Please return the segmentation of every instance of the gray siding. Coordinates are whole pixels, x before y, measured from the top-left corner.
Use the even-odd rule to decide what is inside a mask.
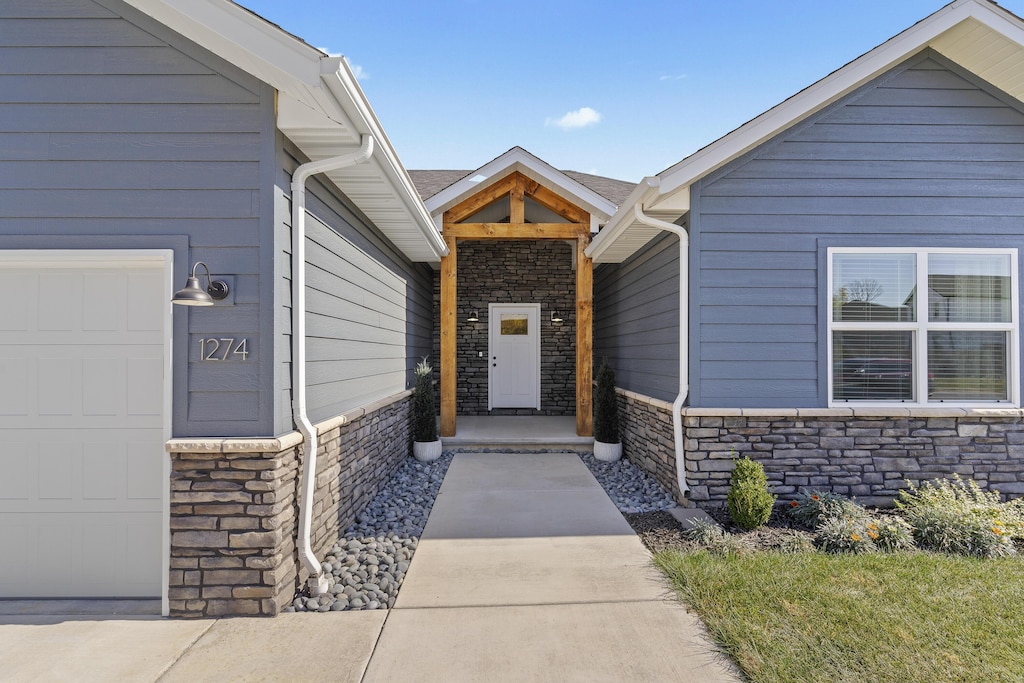
[[[674,400],[678,391],[678,345],[679,247],[678,237],[666,233],[654,240],[639,252],[622,264],[598,266],[595,271],[594,359],[595,369],[606,357],[615,371],[617,385],[628,390],[665,400]]]
[[[205,260],[215,273],[234,276],[234,306],[174,310],[174,436],[236,436],[269,434],[273,429],[271,403],[272,345],[260,343],[272,324],[272,301],[261,295],[261,243],[271,243],[273,225],[267,193],[260,193],[261,180],[273,163],[273,90],[117,0],[5,0],[0,7],[0,248],[172,248],[175,252],[175,285],[181,286],[193,261]],[[199,361],[199,340],[202,336],[248,338],[250,355],[246,362],[216,363]]]
[[[1019,103],[934,53],[925,52],[696,185],[692,191],[691,284],[691,405],[710,407],[807,407],[827,404],[826,327],[827,306],[825,250],[831,246],[986,247],[1024,247],[1024,118]]]
[[[307,182],[307,402],[312,420],[321,420],[412,387],[415,362],[431,353],[432,307],[432,276],[430,266],[410,263],[346,198],[314,178]],[[278,432],[291,429],[291,222],[290,175],[300,162],[292,143],[282,139],[278,145],[277,212],[277,285],[276,384],[280,391],[275,423]]]

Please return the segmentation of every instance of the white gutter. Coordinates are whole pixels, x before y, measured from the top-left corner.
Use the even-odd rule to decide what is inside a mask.
[[[648,216],[642,211],[642,202],[636,202],[634,206],[634,219],[639,223],[676,234],[679,239],[679,383],[678,395],[673,403],[673,425],[675,448],[676,474],[681,497],[685,495],[689,490],[686,480],[685,467],[685,457],[681,411],[688,394],[688,246],[688,233],[680,226]]]
[[[293,172],[291,189],[292,213],[292,369],[293,419],[297,429],[303,435],[305,443],[305,458],[300,501],[298,551],[300,561],[309,572],[308,585],[312,596],[322,595],[328,588],[328,582],[311,547],[311,518],[315,484],[318,443],[316,430],[309,419],[306,407],[306,377],[305,372],[306,350],[305,316],[306,310],[305,285],[305,218],[306,180],[312,175],[365,162],[373,155],[374,139],[372,135],[363,135],[361,148],[355,152],[302,164]]]

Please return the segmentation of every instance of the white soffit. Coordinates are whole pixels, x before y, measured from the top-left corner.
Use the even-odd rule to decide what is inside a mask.
[[[656,176],[644,196],[643,209],[651,216],[674,222],[688,210],[690,185],[864,85],[925,48],[930,48],[1014,97],[1024,101],[1024,21],[988,0],[956,0],[898,35]],[[622,262],[659,233],[632,221],[634,201],[624,203],[590,246],[596,262]],[[685,201],[678,197],[685,192]]]
[[[447,249],[412,183],[344,58],[331,57],[242,7],[226,0],[126,0],[126,2],[278,90],[277,127],[312,161],[356,151],[364,134],[372,135],[377,143],[371,160],[353,167],[324,174],[412,261],[438,262]]]
[[[555,191],[591,214],[592,222],[605,223],[615,212],[617,207],[610,201],[520,147],[515,147],[426,200],[426,206],[431,215],[440,223],[440,216],[447,210],[491,184],[515,171]]]

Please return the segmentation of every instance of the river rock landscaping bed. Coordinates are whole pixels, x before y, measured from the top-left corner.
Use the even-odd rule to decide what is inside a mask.
[[[358,516],[357,520],[325,556],[322,563],[328,578],[328,590],[323,596],[311,597],[305,588],[296,595],[291,605],[281,611],[323,613],[335,611],[387,609],[394,605],[435,499],[454,455],[462,450],[449,450],[434,462],[422,463],[409,456],[377,496]],[[675,499],[650,476],[626,460],[609,463],[597,460],[590,452],[565,450],[579,456],[622,513],[656,513],[676,506]],[[537,451],[497,449],[473,449],[474,452],[528,453]]]

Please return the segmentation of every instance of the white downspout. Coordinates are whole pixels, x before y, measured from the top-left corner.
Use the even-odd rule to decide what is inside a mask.
[[[300,501],[298,551],[300,561],[310,574],[308,584],[312,596],[322,595],[328,589],[328,582],[322,571],[322,566],[311,549],[311,519],[315,483],[318,442],[316,429],[309,420],[306,405],[306,384],[305,363],[306,359],[305,236],[305,183],[310,176],[323,172],[342,168],[367,161],[373,155],[374,139],[371,135],[363,135],[361,148],[356,152],[302,164],[293,173],[291,190],[292,212],[292,370],[293,420],[305,443],[305,458]]]
[[[685,461],[681,410],[688,394],[688,247],[688,233],[680,226],[648,216],[643,213],[640,201],[634,207],[634,216],[637,221],[645,225],[677,234],[679,241],[679,384],[678,394],[673,404],[673,426],[675,446],[676,474],[681,497],[685,495],[689,490],[686,480]]]

